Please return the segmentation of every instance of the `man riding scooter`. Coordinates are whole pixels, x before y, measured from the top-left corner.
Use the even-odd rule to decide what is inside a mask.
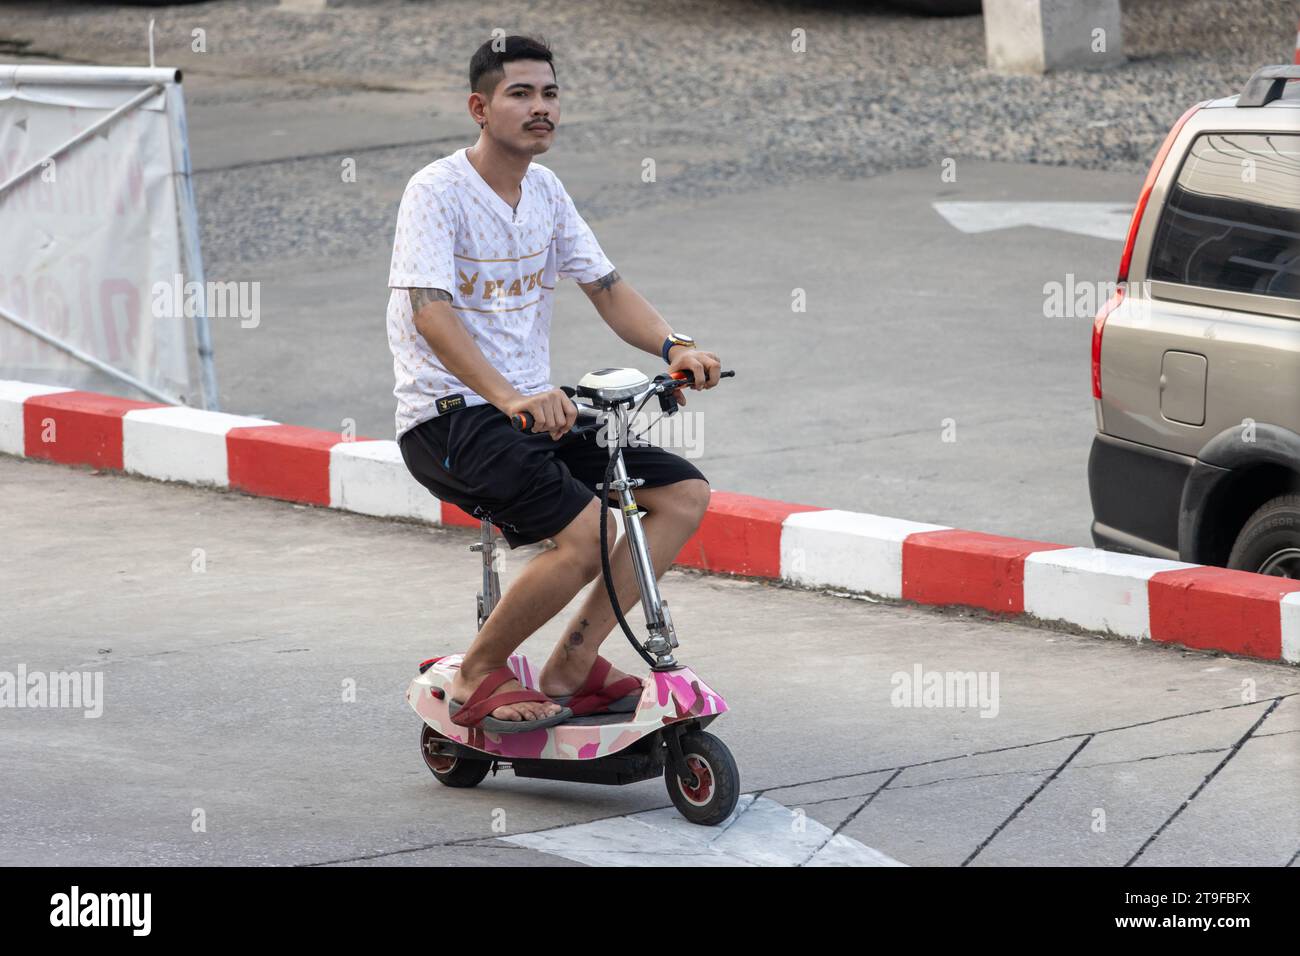
[[[601,573],[600,506],[596,486],[603,478],[609,454],[592,435],[572,435],[577,412],[568,395],[550,384],[549,335],[555,280],[570,276],[584,289],[600,316],[621,339],[693,375],[693,388],[712,388],[720,381],[721,361],[672,328],[615,270],[555,174],[530,160],[550,148],[559,119],[559,90],[550,49],[534,38],[511,36],[483,44],[471,58],[469,112],[481,130],[477,143],[427,165],[408,182],[399,210],[389,282],[388,339],[394,357],[397,437],[408,470],[434,495],[498,526],[512,549],[550,538],[556,547],[537,556],[520,571],[469,647],[449,694],[453,722],[495,733],[519,733],[552,726],[574,716],[629,708],[641,694],[641,681],[612,667],[597,651],[617,620],[605,588],[592,588],[539,675],[540,692],[523,688],[505,663],[512,652]],[[629,472],[644,480],[636,497],[648,513],[642,524],[658,578],[703,519],[711,492],[706,478],[691,462],[653,445],[629,445],[622,450]],[[631,559],[624,548],[610,562],[620,608],[626,611],[639,597]],[[526,412],[536,421],[528,433],[513,429],[510,418]],[[611,514],[606,534],[617,534]]]

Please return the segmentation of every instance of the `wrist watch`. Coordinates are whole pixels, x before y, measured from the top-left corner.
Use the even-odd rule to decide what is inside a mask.
[[[669,362],[669,353],[672,346],[679,345],[684,346],[689,349],[694,349],[696,346],[696,342],[691,336],[681,333],[674,332],[668,336],[665,340],[661,350],[661,355],[666,364]]]

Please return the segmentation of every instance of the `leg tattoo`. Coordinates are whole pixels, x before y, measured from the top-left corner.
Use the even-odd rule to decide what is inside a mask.
[[[566,642],[562,645],[566,653],[575,652],[584,644],[584,637],[583,630],[590,624],[586,618],[581,618],[578,629],[570,633]]]

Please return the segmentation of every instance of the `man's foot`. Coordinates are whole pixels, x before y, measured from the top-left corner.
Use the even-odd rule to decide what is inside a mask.
[[[574,661],[571,657],[565,661],[548,660],[539,676],[539,689],[549,697],[571,696],[584,684],[597,658]],[[611,665],[602,687],[607,687],[630,676]],[[644,681],[635,677],[639,684],[644,688]]]
[[[543,719],[559,713],[563,708],[554,702],[543,702],[525,701],[498,707],[491,712],[491,716],[501,720],[509,720],[514,721]],[[467,678],[463,667],[456,671],[456,675],[447,689],[449,699],[463,703],[468,700],[477,688],[492,672],[491,668],[482,673],[475,673]],[[518,680],[508,680],[494,690],[493,694],[506,693],[525,689]]]

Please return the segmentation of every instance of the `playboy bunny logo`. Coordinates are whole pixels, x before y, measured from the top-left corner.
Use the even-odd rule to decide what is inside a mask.
[[[479,273],[475,272],[472,276],[466,276],[465,271],[457,269],[462,281],[457,285],[461,295],[467,298],[472,297],[475,287],[475,283]]]

